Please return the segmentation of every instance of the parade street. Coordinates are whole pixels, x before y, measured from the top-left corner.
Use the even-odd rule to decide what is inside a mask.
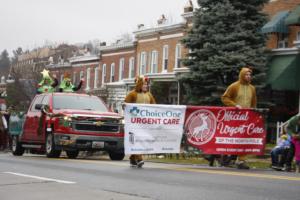
[[[239,170],[231,168],[219,168],[215,167],[211,168],[203,165],[182,165],[155,163],[146,162],[144,168],[130,168],[128,161],[111,161],[105,158],[81,158],[73,160],[65,158],[55,159],[51,159],[38,155],[26,154],[20,157],[13,156],[9,153],[0,153],[0,200],[14,200],[18,199],[27,200],[32,200],[69,199],[78,200],[87,199],[91,200],[96,199],[120,200],[151,199],[187,200],[204,199],[240,200],[241,199],[255,200],[280,199],[289,199],[294,200],[299,198],[299,193],[300,175],[292,172],[289,173],[272,171],[267,169],[263,170],[254,169],[248,170]]]

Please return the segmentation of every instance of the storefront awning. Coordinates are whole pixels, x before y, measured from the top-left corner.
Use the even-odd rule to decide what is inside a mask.
[[[300,5],[299,5],[293,10],[292,10],[288,17],[285,20],[285,24],[288,25],[300,25]]]
[[[273,57],[273,58],[269,65],[268,82],[274,90],[292,90],[299,91],[300,89],[300,57],[296,55],[287,55],[283,56],[277,56]]]
[[[276,14],[276,15],[272,17],[271,21],[270,21],[262,27],[261,31],[263,32],[261,33],[288,33],[288,27],[284,24],[286,18],[289,14],[289,11],[282,11]]]

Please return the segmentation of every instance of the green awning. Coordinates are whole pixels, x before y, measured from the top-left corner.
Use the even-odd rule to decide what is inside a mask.
[[[292,10],[288,17],[285,20],[285,24],[288,25],[300,25],[300,5],[299,5],[293,10]]]
[[[275,16],[272,17],[271,21],[270,21],[262,27],[261,31],[263,32],[261,33],[288,33],[288,27],[285,25],[284,21],[289,14],[289,11],[280,11],[282,12],[278,12]]]
[[[268,82],[274,90],[292,90],[299,91],[300,89],[300,57],[297,55],[285,55],[283,56],[274,56],[271,61],[269,65]]]

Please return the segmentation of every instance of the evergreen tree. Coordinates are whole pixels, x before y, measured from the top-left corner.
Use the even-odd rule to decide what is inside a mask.
[[[4,75],[6,76],[8,74],[10,65],[10,60],[9,55],[7,51],[8,50],[4,50],[1,52],[0,59],[0,72],[1,76]]]
[[[15,50],[13,50],[12,64],[13,64],[17,63],[18,59],[19,56],[23,54],[23,51],[21,47],[19,47]]]
[[[265,86],[266,64],[266,57],[264,53],[266,38],[259,30],[267,21],[266,15],[262,13],[262,9],[267,0],[198,0],[199,8],[195,10],[193,25],[186,38],[182,39],[185,46],[190,49],[189,58],[184,61],[185,65],[191,69],[188,75],[181,78],[183,84],[186,91],[188,104],[203,105],[221,105],[220,97],[228,85],[237,80],[239,70],[245,66],[251,66],[254,75],[253,84],[257,87],[258,91]]]

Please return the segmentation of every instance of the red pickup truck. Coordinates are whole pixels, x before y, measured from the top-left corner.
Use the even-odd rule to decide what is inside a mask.
[[[17,156],[23,155],[25,149],[29,149],[33,152],[42,152],[46,153],[47,157],[59,157],[63,149],[69,158],[76,158],[80,151],[92,150],[107,151],[112,160],[122,160],[124,157],[124,130],[123,117],[116,113],[110,112],[102,100],[95,96],[83,94],[67,93],[48,93],[35,96],[26,115],[21,119],[10,122],[10,127],[12,139],[12,153]],[[16,127],[21,127],[19,131],[16,130]]]

